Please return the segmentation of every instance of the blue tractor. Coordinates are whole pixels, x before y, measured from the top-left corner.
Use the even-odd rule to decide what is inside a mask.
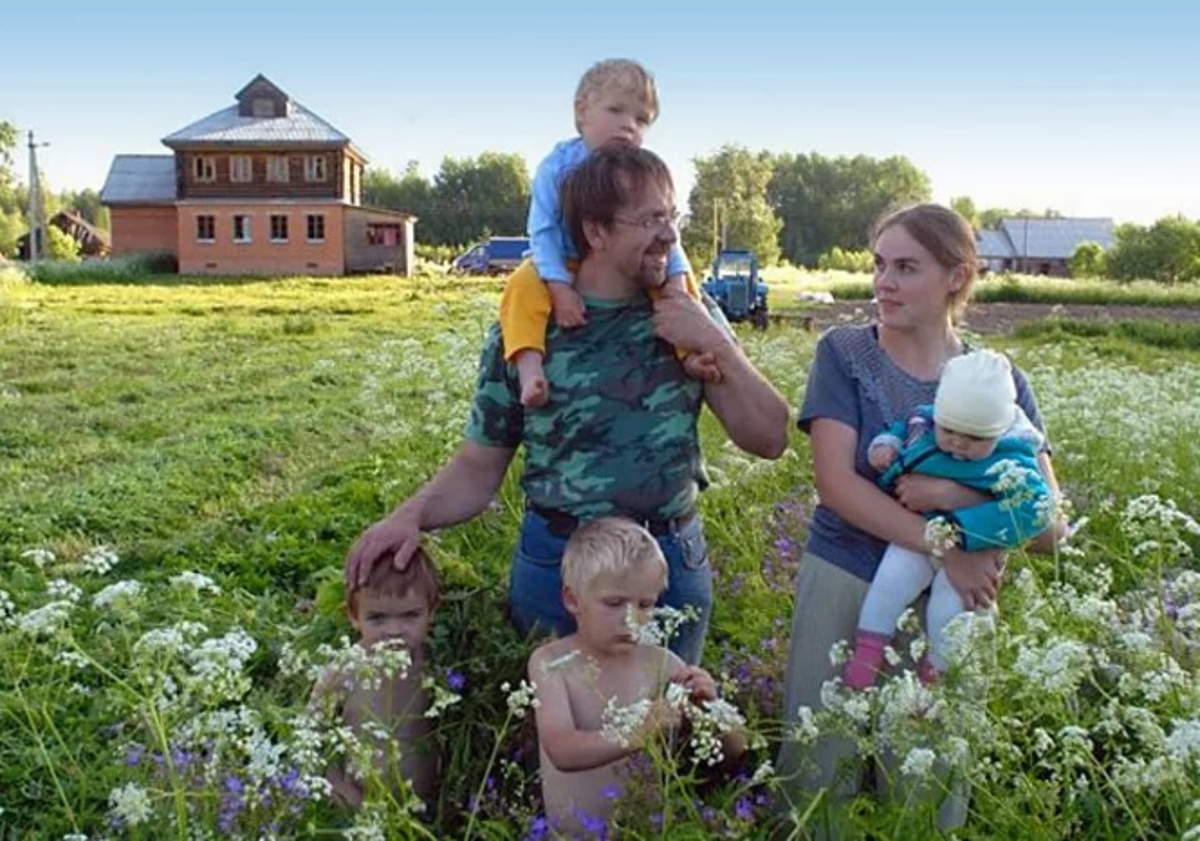
[[[719,252],[713,262],[711,275],[702,285],[703,292],[715,300],[729,321],[734,322],[749,320],[755,328],[764,329],[768,326],[768,285],[759,280],[759,270],[757,258],[753,251],[745,250],[724,249]]]

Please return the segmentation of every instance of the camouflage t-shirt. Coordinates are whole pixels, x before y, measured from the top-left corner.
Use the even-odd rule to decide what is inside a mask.
[[[661,518],[677,517],[694,506],[703,469],[696,425],[702,400],[702,385],[685,374],[670,344],[655,338],[650,302],[643,295],[631,301],[613,302],[587,298],[587,324],[563,332],[553,325],[548,329],[545,368],[551,396],[545,407],[527,410],[520,405],[517,368],[503,361],[498,324],[489,331],[481,356],[477,389],[466,432],[469,440],[488,446],[525,447],[525,470],[521,482],[529,501],[585,519],[619,513]]]

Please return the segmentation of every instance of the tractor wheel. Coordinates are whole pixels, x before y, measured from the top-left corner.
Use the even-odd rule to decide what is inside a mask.
[[[765,330],[769,327],[769,316],[766,307],[758,307],[752,315],[752,324],[756,329]]]

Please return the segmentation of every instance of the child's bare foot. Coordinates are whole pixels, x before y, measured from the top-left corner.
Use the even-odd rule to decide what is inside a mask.
[[[691,353],[683,359],[683,366],[686,373],[692,378],[708,383],[718,383],[722,381],[722,374],[716,363],[714,354],[707,353]]]
[[[541,353],[531,348],[518,352],[515,359],[518,370],[521,392],[520,400],[522,405],[531,408],[537,408],[545,405],[549,396],[549,390],[548,383],[545,377]]]

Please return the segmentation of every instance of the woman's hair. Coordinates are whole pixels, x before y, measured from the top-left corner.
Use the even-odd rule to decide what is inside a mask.
[[[952,319],[957,322],[968,302],[978,273],[979,261],[974,231],[969,223],[953,209],[933,203],[921,203],[887,213],[876,224],[870,237],[873,244],[887,228],[899,225],[936,259],[940,266],[948,270],[963,266],[966,273],[965,280],[958,290],[950,294],[949,305]]]

